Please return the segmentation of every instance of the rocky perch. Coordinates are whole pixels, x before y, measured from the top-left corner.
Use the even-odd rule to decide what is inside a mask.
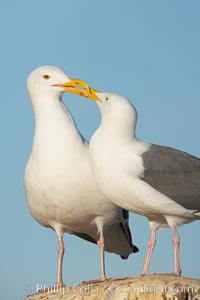
[[[65,300],[137,300],[153,300],[157,299],[162,300],[200,300],[200,279],[194,279],[169,275],[159,275],[155,275],[122,279],[114,279],[99,283],[84,283],[72,286],[66,286],[65,288],[57,289],[54,286],[50,287],[48,292],[34,294],[26,297],[24,300],[56,300],[60,299]]]

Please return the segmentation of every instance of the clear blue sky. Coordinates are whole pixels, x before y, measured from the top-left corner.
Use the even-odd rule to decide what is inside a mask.
[[[14,1],[1,1],[0,8],[1,54],[1,156],[1,232],[0,269],[1,297],[5,300],[20,299],[26,295],[26,288],[37,283],[53,284],[56,278],[57,250],[57,242],[55,232],[42,227],[33,220],[26,207],[23,185],[24,168],[31,150],[34,127],[33,111],[25,87],[26,77],[32,69],[45,64],[60,66],[71,76],[87,80],[93,86],[102,91],[116,92],[125,95],[134,102],[139,114],[137,133],[138,137],[147,141],[174,147],[200,157],[200,140],[199,136],[200,122],[200,91],[199,87],[200,75],[200,20],[199,16],[200,4],[198,0],[189,1],[181,0],[145,0],[127,0],[123,1],[115,0],[80,0],[72,1],[60,0],[56,1],[46,0],[24,0]],[[74,284],[86,279],[99,278],[99,255],[97,247],[73,236],[65,235],[66,252],[64,262],[64,279],[67,284]],[[146,252],[149,229],[147,219],[135,215],[130,221],[135,243],[140,247],[140,254],[132,255],[128,261],[123,261],[115,255],[106,254],[108,277],[140,274]],[[181,256],[183,275],[200,278],[200,262],[199,257],[200,241],[199,237],[200,221],[183,227],[179,230],[181,237]],[[65,94],[64,101],[74,116],[83,135],[88,139],[99,123],[100,117],[99,112],[94,103],[74,95]],[[157,245],[152,261],[151,272],[169,272],[173,270],[173,250],[171,242],[172,236],[170,230],[158,232]]]

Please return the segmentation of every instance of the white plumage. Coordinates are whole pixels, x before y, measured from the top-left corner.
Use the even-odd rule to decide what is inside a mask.
[[[88,144],[80,134],[71,115],[63,103],[61,98],[64,91],[70,89],[70,84],[75,84],[79,85],[77,81],[73,81],[59,68],[48,66],[44,66],[36,69],[29,76],[27,82],[27,88],[33,106],[35,118],[35,131],[32,152],[26,167],[25,174],[25,188],[28,208],[33,217],[43,226],[50,227],[55,230],[58,237],[58,269],[57,284],[63,286],[62,271],[62,263],[64,251],[63,235],[65,232],[69,233],[73,233],[89,241],[98,243],[100,249],[102,269],[101,276],[101,280],[105,280],[104,261],[104,243],[105,245],[105,250],[116,253],[127,259],[130,253],[134,252],[138,249],[132,246],[130,232],[122,209],[110,202],[103,196],[95,183],[92,173],[89,158]]]
[[[151,237],[148,246],[148,252],[142,274],[145,275],[149,274],[149,268],[151,256],[155,245],[156,239],[155,233],[158,228],[169,226],[173,232],[173,240],[175,252],[175,266],[174,273],[179,276],[181,273],[179,254],[179,236],[176,229],[177,226],[200,219],[200,159],[183,152],[171,148],[145,143],[137,139],[135,135],[135,130],[137,118],[137,113],[133,105],[125,98],[119,95],[108,93],[99,93],[91,88],[91,95],[87,95],[95,100],[100,109],[102,117],[101,124],[92,137],[90,143],[90,156],[93,172],[97,183],[104,194],[112,201],[116,204],[130,211],[146,216],[150,222]]]

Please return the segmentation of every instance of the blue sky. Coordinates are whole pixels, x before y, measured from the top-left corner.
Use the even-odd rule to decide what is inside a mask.
[[[34,288],[36,283],[43,284],[51,284],[56,280],[57,242],[55,232],[42,227],[34,221],[27,210],[23,186],[23,175],[25,166],[31,150],[34,127],[33,111],[25,87],[26,77],[32,69],[45,64],[60,66],[72,77],[84,79],[99,90],[119,93],[128,97],[135,105],[139,114],[137,136],[146,141],[174,147],[200,157],[200,142],[199,135],[200,91],[199,87],[200,71],[200,41],[199,37],[200,23],[199,13],[200,1],[170,0],[166,1],[154,0],[127,0],[123,1],[115,0],[78,0],[74,1],[26,0],[12,1],[1,1],[0,8],[1,53],[1,159],[1,221],[0,279],[2,300],[20,299],[26,295],[26,289]],[[67,284],[75,284],[88,279],[99,278],[99,255],[97,247],[70,235],[65,235],[66,252],[64,262],[64,279]],[[131,219],[131,227],[135,242],[141,250],[139,254],[131,256],[126,262],[111,253],[106,255],[108,277],[140,274],[146,253],[149,230],[147,219],[135,215]],[[199,256],[200,242],[199,238],[200,223],[196,222],[179,228],[181,239],[181,261],[184,276],[200,278],[200,265]],[[64,94],[64,101],[76,120],[80,131],[88,140],[99,123],[100,115],[94,103],[74,95]],[[151,265],[151,272],[169,272],[173,270],[173,253],[171,231],[158,232],[157,245]]]

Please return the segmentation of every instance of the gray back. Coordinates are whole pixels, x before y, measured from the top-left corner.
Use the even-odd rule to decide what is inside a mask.
[[[143,158],[144,168],[145,168],[143,180],[160,192],[164,194],[184,207],[188,209],[195,210],[200,210],[200,159],[181,151],[168,147],[161,146],[152,144],[149,150],[143,154]]]

